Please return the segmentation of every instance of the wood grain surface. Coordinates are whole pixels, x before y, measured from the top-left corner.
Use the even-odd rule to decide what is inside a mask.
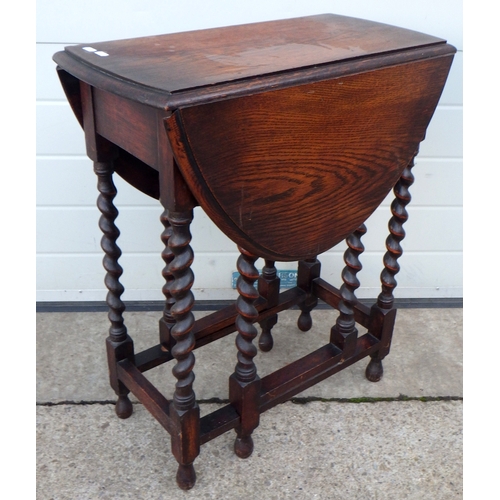
[[[226,234],[240,245],[265,258],[286,261],[314,256],[331,248],[366,220],[388,193],[415,153],[436,106],[451,63],[451,57],[440,57],[325,81],[182,109],[166,121],[177,161],[189,186],[200,204]]]
[[[329,14],[172,34],[78,45],[64,49],[72,56],[87,64],[116,77],[166,92],[174,92],[304,67],[422,46],[443,43],[441,39],[413,31],[370,21]]]

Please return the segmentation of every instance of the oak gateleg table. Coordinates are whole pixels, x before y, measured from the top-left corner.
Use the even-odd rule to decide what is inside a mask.
[[[192,488],[196,478],[193,464],[201,445],[230,430],[236,429],[235,453],[246,459],[253,451],[252,435],[263,412],[369,355],[366,377],[375,382],[382,377],[382,360],[389,352],[396,314],[394,292],[410,193],[413,161],[442,92],[456,50],[442,39],[389,25],[329,14],[307,17],[190,32],[72,46],[54,55],[60,80],[72,108],[84,131],[87,151],[98,178],[100,220],[110,326],[106,342],[111,386],[117,394],[116,413],[122,419],[130,416],[133,408],[128,395],[131,391],[171,435],[173,453],[179,464],[177,482],[182,489]],[[161,201],[165,307],[159,322],[159,344],[137,354],[124,322],[116,218],[114,172],[142,192]],[[190,224],[195,206],[201,206],[214,223],[239,247],[237,302],[195,322]],[[280,311],[299,306],[298,327],[304,332],[312,327],[311,313],[319,299],[340,312],[324,346],[260,379],[254,363],[258,322],[262,329],[258,344],[263,352],[273,348],[272,330]],[[236,331],[236,368],[229,367],[229,404],[201,418],[193,389],[195,359],[194,350]],[[370,308],[356,299],[365,222],[392,189],[394,193],[379,296]],[[346,239],[342,283],[339,290],[321,278],[318,255]],[[172,399],[166,399],[142,374],[171,360],[176,383]],[[297,286],[281,293],[275,262],[298,261]],[[259,257],[266,262],[261,276],[254,265]],[[357,323],[368,330],[358,336]]]

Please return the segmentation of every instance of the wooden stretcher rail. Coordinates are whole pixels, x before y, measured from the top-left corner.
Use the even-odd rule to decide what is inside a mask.
[[[195,322],[193,329],[196,340],[195,349],[199,348],[236,331],[235,320],[237,315],[236,306],[232,304],[220,310],[201,318]],[[267,303],[265,299],[261,298],[257,302],[256,307],[259,312],[259,316],[256,321],[260,321],[272,315],[298,304],[306,298],[306,292],[299,287],[295,287],[280,294],[278,303],[276,306],[266,309]],[[169,352],[162,349],[160,343],[135,355],[134,362],[138,370],[142,372],[146,371],[160,365],[173,359],[173,357]]]
[[[259,408],[259,412],[262,413],[281,403],[377,350],[380,340],[368,333],[358,338],[354,354],[342,360],[342,350],[330,342],[313,352],[279,369],[262,379]],[[172,360],[173,356],[159,344],[135,355],[134,362],[124,360],[118,363],[118,377],[170,434],[175,430],[169,415],[169,402],[147,379],[142,372]],[[194,326],[196,341],[195,349],[212,342],[234,332],[237,313],[235,305],[231,305],[197,320]],[[207,415],[200,419],[200,441],[202,445],[236,427],[240,421],[240,417],[234,406],[229,404]],[[280,294],[278,304],[266,309],[267,303],[262,297],[256,302],[256,307],[259,311],[258,322],[302,302],[309,295],[298,286]],[[341,299],[340,291],[322,279],[318,278],[313,281],[313,294],[336,309]],[[369,325],[370,308],[358,302],[354,308],[355,320],[364,326]]]
[[[333,344],[328,344],[263,378],[261,388],[259,412],[262,413],[277,405],[282,403],[299,393],[374,352],[379,341],[370,334],[366,334],[358,339],[354,355],[342,361],[342,351]],[[169,402],[128,359],[118,363],[118,377],[170,434],[175,431],[169,413]],[[201,418],[200,423],[200,441],[202,445],[234,428],[238,425],[240,417],[233,405],[229,404]]]
[[[261,391],[260,414],[265,411],[289,399],[299,393],[332,375],[375,351],[379,341],[370,334],[365,334],[357,340],[356,348],[352,356],[342,360],[342,350],[330,343],[294,362],[270,374],[262,379]]]
[[[337,309],[341,298],[340,290],[330,284],[321,278],[316,278],[313,282],[313,295],[324,301],[327,304],[336,309]],[[367,306],[358,301],[354,303],[354,318],[356,322],[369,329],[370,315],[370,307]]]
[[[377,348],[378,340],[370,334],[366,334],[358,339],[354,355],[342,361],[342,351],[332,344],[328,344],[309,354],[272,373],[261,380],[261,389],[259,409],[260,414],[288,400],[299,393],[374,352]],[[239,422],[239,416],[234,407],[229,404],[202,418],[201,423],[201,443],[203,444],[237,426]]]
[[[169,413],[169,409],[170,403],[129,360],[122,360],[117,365],[118,377],[125,385],[139,400],[163,427],[172,435],[174,430]]]

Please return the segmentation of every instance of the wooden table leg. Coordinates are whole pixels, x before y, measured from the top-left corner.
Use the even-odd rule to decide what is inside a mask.
[[[321,265],[317,258],[309,258],[298,262],[298,272],[297,285],[308,293],[307,298],[299,306],[301,310],[297,325],[300,330],[305,332],[311,329],[312,325],[312,320],[310,312],[318,305],[318,298],[312,294],[312,284],[314,279],[319,278],[320,275]]]
[[[236,344],[238,351],[235,371],[229,378],[229,398],[231,403],[236,409],[240,417],[240,421],[236,429],[237,436],[234,445],[235,453],[241,458],[246,458],[251,455],[253,448],[252,432],[259,424],[260,413],[259,409],[261,381],[257,374],[257,370],[253,360],[258,351],[252,343],[258,333],[256,328],[253,324],[258,317],[258,312],[254,304],[259,297],[259,293],[253,285],[260,275],[254,264],[258,257],[239,247],[241,253],[237,263],[237,267],[240,274],[237,284],[239,295],[236,305],[238,315],[236,319],[236,326],[238,333],[236,340]]]
[[[280,284],[280,279],[277,275],[277,270],[275,266],[275,262],[270,260],[265,260],[265,265],[263,268],[262,276],[259,277],[258,286],[259,293],[267,302],[267,307],[273,307],[277,305],[279,300]],[[271,350],[273,346],[273,339],[271,330],[277,323],[279,315],[275,314],[259,322],[261,329],[261,333],[258,344],[260,349],[265,352],[267,352]]]
[[[133,343],[127,332],[123,317],[125,306],[121,299],[124,289],[119,279],[123,272],[118,260],[121,255],[121,251],[116,242],[120,233],[114,222],[118,215],[118,211],[112,202],[116,194],[116,188],[112,180],[113,168],[113,162],[94,162],[94,170],[98,178],[98,187],[99,193],[97,205],[102,215],[99,220],[99,226],[103,234],[101,241],[101,246],[104,252],[103,265],[106,271],[105,282],[108,292],[106,299],[109,310],[108,317],[110,321],[109,336],[106,341],[110,380],[111,385],[118,397],[115,410],[119,418],[128,418],[132,413],[132,405],[128,397],[129,391],[122,382],[118,380],[117,371],[117,363],[123,359],[132,358],[134,354]]]
[[[200,423],[199,408],[196,402],[193,389],[195,356],[192,351],[195,345],[195,338],[192,331],[194,323],[194,316],[191,311],[194,304],[194,297],[191,290],[194,280],[194,275],[191,268],[194,256],[190,243],[191,237],[189,227],[193,217],[193,211],[181,212],[168,212],[168,221],[172,229],[172,233],[168,239],[168,246],[173,256],[168,265],[168,272],[173,278],[168,284],[168,292],[174,301],[170,310],[175,322],[170,331],[175,343],[172,349],[172,354],[177,361],[172,371],[177,380],[173,397],[173,404],[170,416],[177,431],[172,434],[172,451],[179,464],[177,475],[177,482],[180,488],[189,489],[194,486],[196,479],[193,463],[200,450]]]
[[[164,227],[161,237],[164,247],[161,255],[165,265],[162,271],[162,275],[165,281],[162,291],[165,297],[165,303],[162,317],[159,321],[159,333],[161,348],[166,351],[170,351],[174,344],[173,338],[170,333],[175,321],[171,311],[172,306],[175,302],[170,292],[169,288],[174,278],[169,270],[169,264],[173,261],[174,255],[168,245],[169,240],[172,235],[172,227],[168,220],[168,210],[165,209],[160,218],[161,222]]]
[[[389,229],[390,233],[386,241],[387,251],[383,257],[384,268],[381,275],[382,290],[378,297],[377,302],[372,308],[370,322],[370,332],[381,340],[380,349],[373,353],[365,372],[367,379],[373,382],[379,381],[383,374],[382,360],[389,353],[395,321],[396,313],[394,306],[394,291],[397,285],[395,277],[400,268],[397,261],[403,252],[400,242],[405,238],[405,232],[402,225],[409,219],[406,207],[411,200],[411,196],[408,188],[413,184],[414,178],[411,171],[414,166],[414,158],[404,170],[394,189],[395,198],[391,205],[392,216],[389,222]]]
[[[101,241],[101,246],[104,252],[103,265],[106,271],[105,284],[108,290],[106,301],[109,308],[108,317],[110,321],[109,335],[106,340],[106,346],[109,370],[110,384],[118,397],[115,407],[116,414],[121,418],[127,418],[132,414],[133,408],[128,396],[130,391],[119,379],[117,373],[117,363],[126,359],[133,359],[134,353],[133,341],[128,334],[123,317],[125,306],[121,299],[124,289],[119,280],[123,271],[118,262],[121,252],[116,242],[120,233],[115,223],[118,213],[113,201],[117,193],[113,180],[114,162],[117,158],[118,154],[116,146],[98,134],[95,129],[94,104],[92,88],[81,81],[79,87],[81,98],[82,124],[85,132],[85,143],[88,157],[93,160],[99,194],[97,201],[97,206],[101,214],[99,221],[99,226],[103,234]]]
[[[361,238],[366,232],[366,227],[363,223],[356,231],[349,236],[346,240],[348,247],[344,255],[345,266],[342,273],[343,284],[340,289],[341,297],[339,304],[339,314],[335,325],[331,330],[331,342],[339,347],[343,351],[342,358],[345,359],[349,357],[354,353],[356,346],[358,333],[354,317],[354,311],[353,307],[356,302],[355,290],[359,287],[360,283],[356,276],[362,267],[358,256],[364,251],[364,247],[361,242]]]

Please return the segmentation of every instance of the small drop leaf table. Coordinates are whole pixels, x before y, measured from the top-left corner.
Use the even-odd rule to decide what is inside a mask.
[[[116,412],[121,419],[130,416],[133,408],[128,395],[131,391],[171,435],[172,451],[178,463],[177,484],[184,489],[192,488],[196,478],[193,464],[202,444],[232,429],[236,430],[235,453],[244,459],[253,452],[252,434],[263,412],[363,358],[370,357],[365,376],[373,382],[382,377],[382,359],[388,354],[395,320],[394,291],[410,193],[413,162],[444,87],[456,49],[442,39],[393,26],[343,16],[323,15],[173,34],[70,46],[54,55],[59,77],[69,102],[84,131],[87,152],[98,178],[100,222],[110,325],[107,347],[111,385],[117,395]],[[125,325],[116,219],[114,172],[143,193],[161,201],[165,307],[159,322],[159,344],[137,353]],[[190,224],[195,206],[201,206],[209,217],[239,248],[237,302],[195,322]],[[260,379],[255,364],[257,324],[262,328],[258,344],[263,352],[273,348],[272,330],[280,311],[299,306],[298,328],[304,332],[312,327],[311,312],[320,299],[339,312],[324,346]],[[228,404],[201,419],[194,391],[195,349],[199,348],[236,331],[235,366],[228,367]],[[364,223],[392,189],[394,194],[381,276],[381,292],[370,308],[356,299]],[[345,264],[339,289],[321,278],[318,255],[333,247],[346,239]],[[144,372],[171,361],[176,382],[172,398],[168,399],[145,377]],[[275,262],[298,261],[297,286],[281,292]],[[259,257],[265,262],[261,276],[254,265]],[[367,330],[358,335],[357,323]]]

